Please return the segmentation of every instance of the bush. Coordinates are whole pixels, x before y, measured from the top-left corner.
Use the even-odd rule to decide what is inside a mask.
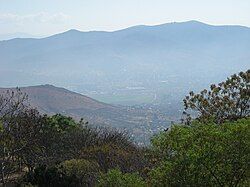
[[[85,159],[78,160],[74,159],[72,160],[66,161],[59,165],[60,170],[67,178],[71,178],[72,180],[71,186],[92,186],[95,184],[96,180],[99,175],[99,166],[96,162],[92,161],[84,160]]]
[[[112,169],[114,170],[109,170],[108,173],[104,174],[102,174],[98,182],[97,186],[102,187],[141,187],[146,186],[146,184],[143,180],[138,174],[134,173],[127,173],[123,174],[120,170],[116,169]]]
[[[22,185],[27,184],[29,184],[41,186],[54,186],[58,185],[63,186],[67,186],[68,182],[68,178],[67,180],[66,177],[63,177],[63,173],[60,173],[60,172],[56,166],[48,167],[44,165],[39,167],[38,167],[33,171],[28,172],[24,177],[22,182]]]
[[[82,151],[82,157],[85,159],[94,159],[99,165],[102,172],[108,172],[108,170],[118,168],[123,172],[133,172],[142,170],[145,166],[146,162],[143,156],[142,157],[143,153],[139,148],[131,147],[125,147],[127,148],[121,147],[124,145],[118,145],[110,143],[106,144],[100,145],[91,146],[93,147],[88,147]]]
[[[99,167],[97,163],[95,162],[90,161],[86,160],[78,160],[72,159],[74,160],[69,160],[57,165],[51,167],[41,166],[35,169],[34,172],[29,172],[24,178],[23,184],[28,183],[33,184],[31,185],[46,186],[93,186],[95,183],[99,174]]]

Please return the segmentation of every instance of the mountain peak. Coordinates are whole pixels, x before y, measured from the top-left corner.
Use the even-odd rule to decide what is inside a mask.
[[[49,84],[43,84],[45,85],[40,85],[40,87],[50,87],[51,88],[56,86]]]
[[[76,29],[71,29],[65,32],[73,33],[77,33],[82,32]]]
[[[206,26],[210,25],[199,21],[193,20],[189,20],[191,21],[178,22],[174,22],[166,23],[158,25],[155,26],[168,26],[172,25],[185,26]]]
[[[208,24],[195,20],[191,20],[189,21],[181,22],[179,23],[183,23],[196,24],[201,24],[206,25]]]
[[[49,84],[44,84],[42,85],[29,86],[29,87],[38,88],[58,88],[53,85]]]

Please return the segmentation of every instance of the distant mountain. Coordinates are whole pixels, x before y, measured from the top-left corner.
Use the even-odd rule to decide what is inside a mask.
[[[0,86],[21,86],[43,84],[51,84],[68,88],[111,103],[126,104],[141,103],[172,103],[178,101],[190,90],[196,90],[207,87],[209,83],[221,81],[231,74],[250,68],[250,28],[241,26],[214,26],[195,21],[178,23],[170,23],[153,26],[137,26],[113,32],[104,32],[100,31],[84,32],[74,30],[40,39],[16,39],[0,42]]]
[[[39,36],[35,36],[30,34],[24,33],[11,33],[9,34],[0,34],[0,41],[4,40],[8,40],[18,38],[42,38]]]
[[[66,89],[57,87],[50,85],[42,85],[40,86],[36,86],[24,87],[20,88],[22,92],[27,94],[29,103],[33,108],[37,108],[41,113],[51,115],[59,113],[68,116],[70,116],[78,120],[82,118],[90,123],[90,125],[95,125],[116,128],[126,130],[136,136],[135,140],[144,140],[148,141],[149,136],[154,132],[158,131],[158,125],[164,125],[164,127],[169,125],[169,120],[168,120],[155,111],[151,111],[146,109],[140,108],[133,108],[129,107],[115,106],[103,103],[83,95],[70,91]],[[0,94],[2,94],[7,90],[16,90],[13,88],[0,88]]]

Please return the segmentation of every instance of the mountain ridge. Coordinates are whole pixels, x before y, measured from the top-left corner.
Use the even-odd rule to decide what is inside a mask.
[[[229,75],[249,68],[250,29],[236,26],[211,26],[195,21],[180,23],[172,23],[156,26],[139,26],[112,32],[83,32],[72,30],[67,32],[41,39],[18,39],[0,42],[0,61],[1,65],[0,74],[0,85],[4,87],[47,84],[66,87],[92,97],[112,104],[114,100],[109,101],[108,97],[114,97],[118,98],[118,103],[133,104],[135,100],[133,98],[142,98],[141,95],[145,95],[145,100],[140,101],[140,103],[155,101],[161,103],[161,98],[168,94],[180,95],[179,101],[190,90],[202,88],[214,82],[218,82],[225,79]],[[125,98],[124,102],[120,102],[119,98],[126,96],[128,87],[144,87],[145,92],[130,92],[129,100]],[[167,84],[162,85],[161,82],[167,80]],[[152,98],[157,95],[158,101]]]
[[[39,39],[37,40],[42,39],[49,38],[54,36],[69,33],[79,33],[83,34],[94,33],[113,33],[120,32],[128,30],[140,28],[145,27],[149,27],[147,28],[153,27],[157,27],[170,26],[174,24],[177,25],[187,24],[198,25],[208,26],[215,27],[236,27],[241,28],[250,29],[250,27],[246,26],[239,25],[235,24],[231,25],[224,24],[226,25],[215,25],[206,23],[199,21],[193,20],[189,20],[191,21],[175,22],[170,22],[153,25],[146,25],[148,24],[142,25],[137,25],[124,28],[112,31],[97,30],[83,31],[76,29],[71,29],[61,32],[53,34],[49,36],[44,37],[40,37],[38,38],[32,35],[24,33],[19,33],[21,34],[30,35],[30,37],[17,37],[10,39],[8,39],[0,40],[0,42],[5,41],[7,41],[15,39]]]

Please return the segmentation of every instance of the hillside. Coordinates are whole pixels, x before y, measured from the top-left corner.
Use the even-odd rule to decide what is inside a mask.
[[[25,87],[20,88],[22,92],[27,94],[29,103],[32,107],[37,108],[41,113],[51,115],[59,113],[68,116],[70,116],[78,120],[82,118],[86,121],[88,121],[90,125],[95,125],[114,128],[127,131],[133,135],[137,141],[145,140],[148,141],[149,136],[156,132],[161,128],[167,127],[169,124],[169,120],[157,110],[153,111],[149,109],[143,108],[126,107],[109,105],[110,104],[103,103],[83,95],[70,91],[66,89],[57,87],[50,85],[42,85],[38,86]],[[0,94],[7,90],[11,89],[5,88],[0,88]],[[15,90],[12,87],[11,90]]]
[[[250,52],[250,28],[239,26],[214,26],[195,21],[178,23],[170,23],[153,26],[137,26],[113,32],[105,32],[101,31],[85,32],[73,30],[40,39],[16,39],[0,42],[1,67],[0,72],[0,85],[6,87],[25,86],[43,84],[51,84],[64,87],[110,103],[126,104],[139,103],[165,103],[180,101],[189,90],[197,90],[205,87],[213,82],[219,82],[231,74],[249,68]]]
[[[113,106],[99,102],[86,96],[72,92],[63,88],[59,88],[51,85],[43,85],[41,86],[37,86],[27,87],[21,88],[22,91],[28,94],[31,105],[38,107],[40,111],[41,111],[48,114],[61,113],[65,113],[70,114],[73,116],[80,117],[76,114],[70,112],[73,110],[78,110],[89,111],[87,112],[102,110],[102,109],[109,110],[116,109]]]

